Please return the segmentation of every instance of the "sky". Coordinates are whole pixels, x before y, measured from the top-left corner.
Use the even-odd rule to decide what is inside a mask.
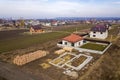
[[[120,0],[0,0],[0,18],[11,18],[9,17],[16,18],[38,18],[47,18],[64,17],[120,17]]]

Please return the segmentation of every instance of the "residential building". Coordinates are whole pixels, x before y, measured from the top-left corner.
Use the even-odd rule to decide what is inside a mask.
[[[90,38],[95,38],[104,39],[108,37],[108,28],[107,30],[106,26],[102,25],[98,25],[96,26],[91,28],[90,34]]]
[[[49,26],[47,27],[51,26],[51,23],[50,22],[45,22],[44,26]]]
[[[52,26],[58,26],[58,22],[57,21],[53,21],[51,22]]]
[[[44,31],[41,26],[40,26],[36,25],[38,26],[33,26],[30,28],[30,32],[33,33],[40,33],[44,32]]]
[[[109,23],[105,23],[105,25],[108,30],[112,29],[111,26],[113,26]]]
[[[78,47],[82,45],[83,45],[83,37],[80,36],[75,34],[72,34],[62,39],[61,45],[63,46],[72,47]]]

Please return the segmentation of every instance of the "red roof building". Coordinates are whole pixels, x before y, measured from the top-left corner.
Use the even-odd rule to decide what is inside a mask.
[[[73,43],[83,40],[83,37],[80,36],[75,34],[72,34],[64,38],[63,39],[63,40]]]

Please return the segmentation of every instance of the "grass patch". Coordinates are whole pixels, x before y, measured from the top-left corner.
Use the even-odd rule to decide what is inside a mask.
[[[98,44],[92,43],[88,43],[84,45],[79,48],[82,48],[94,50],[102,51],[108,46],[106,45]]]

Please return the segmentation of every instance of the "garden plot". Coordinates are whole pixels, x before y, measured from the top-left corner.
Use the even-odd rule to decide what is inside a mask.
[[[79,54],[78,56],[68,62],[67,62],[66,66],[67,66],[75,70],[79,71],[81,69],[92,60],[93,57],[91,56],[86,55],[82,54]]]
[[[77,55],[73,53],[67,52],[61,55],[57,58],[49,62],[51,64],[57,67],[65,69],[70,69],[77,70],[77,71],[81,69],[92,60],[93,57],[91,56],[86,55],[82,54]]]
[[[77,55],[70,53],[67,52],[61,55],[57,58],[52,61],[48,62],[51,64],[60,68],[64,67],[65,66],[65,62],[66,63]]]

